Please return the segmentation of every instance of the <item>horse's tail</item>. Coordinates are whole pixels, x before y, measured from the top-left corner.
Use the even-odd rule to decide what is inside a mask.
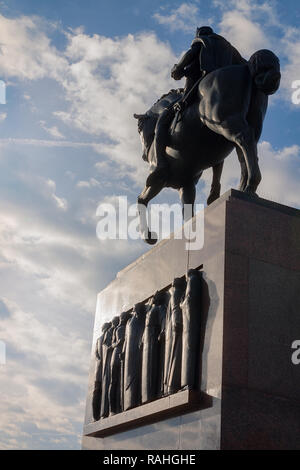
[[[270,95],[274,93],[278,90],[280,83],[281,74],[280,73],[280,63],[278,58],[273,52],[269,50],[264,49],[256,52],[251,56],[248,62],[249,68],[255,84],[258,89],[259,89],[267,95]]]

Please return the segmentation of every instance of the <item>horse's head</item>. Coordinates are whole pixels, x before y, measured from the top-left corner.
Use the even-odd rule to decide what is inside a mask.
[[[154,137],[154,132],[156,121],[156,117],[153,116],[146,113],[147,114],[134,114],[134,118],[138,120],[138,131],[140,136],[142,147],[142,159],[148,163],[148,153]]]
[[[148,162],[148,153],[147,142],[145,138],[144,125],[148,117],[146,114],[134,114],[134,118],[138,120],[138,131],[139,133],[142,146],[142,159],[147,162]]]
[[[148,153],[154,138],[155,130],[156,123],[159,116],[166,108],[177,101],[179,97],[181,97],[183,93],[183,88],[169,90],[167,94],[162,95],[146,113],[142,114],[133,114],[134,118],[138,120],[138,131],[140,135],[143,151],[142,157],[144,161],[149,162],[148,157]]]
[[[145,120],[146,118],[147,120],[147,114],[138,114],[134,113],[133,117],[138,120],[138,132],[140,133],[142,131]]]
[[[272,51],[265,49],[256,52],[251,56],[248,62],[249,67],[251,74],[258,89],[259,89],[268,95],[274,94],[278,90],[280,83],[281,76],[280,71],[280,63],[278,58]]]

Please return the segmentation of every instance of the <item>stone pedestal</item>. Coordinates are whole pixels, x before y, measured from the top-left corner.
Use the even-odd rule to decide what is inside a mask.
[[[118,274],[116,278],[98,297],[83,441],[83,449],[160,449],[164,450],[227,449],[300,449],[300,365],[294,365],[291,359],[293,340],[300,340],[300,211],[262,199],[251,197],[231,189],[204,211],[204,246],[197,251],[185,249],[186,240],[172,239],[163,241]],[[100,333],[101,324],[154,294],[171,284],[172,280],[185,274],[188,268],[201,267],[203,274],[203,291],[201,311],[205,313],[205,332],[202,351],[199,355],[200,370],[199,387],[202,393],[196,396],[179,392],[163,403],[164,398],[131,410],[125,413],[93,423],[91,401],[93,391],[95,362],[94,355],[95,342]]]

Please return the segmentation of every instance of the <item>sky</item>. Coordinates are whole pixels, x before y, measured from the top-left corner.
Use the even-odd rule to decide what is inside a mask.
[[[142,113],[163,93],[182,83],[170,79],[170,70],[190,44],[197,26],[210,25],[229,40],[248,59],[257,49],[270,48],[280,57],[282,75],[281,88],[270,100],[258,151],[263,179],[258,191],[259,196],[295,207],[300,207],[299,185],[300,167],[300,105],[292,102],[292,83],[300,78],[300,4],[295,0],[166,1],[148,0],[0,0],[0,79],[6,83],[6,104],[0,104],[0,339],[6,347],[6,364],[0,364],[0,449],[80,449],[96,296],[115,276],[117,272],[150,248],[140,240],[100,241],[96,236],[97,208],[100,203],[115,201],[117,195],[127,196],[130,203],[134,203],[144,184],[148,166],[141,159],[141,147],[133,112]],[[226,159],[222,182],[222,192],[237,186],[240,174],[235,154]],[[197,186],[197,202],[205,203],[211,180],[211,171],[207,169]],[[155,201],[178,202],[178,193],[166,189]]]

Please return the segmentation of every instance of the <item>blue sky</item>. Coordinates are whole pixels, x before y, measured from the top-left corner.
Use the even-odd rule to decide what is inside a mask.
[[[133,203],[143,186],[147,168],[141,157],[141,147],[132,112],[143,112],[163,93],[175,85],[170,76],[170,68],[190,45],[196,26],[210,24],[234,44],[246,58],[259,48],[270,48],[281,58],[282,84],[279,92],[272,96],[259,147],[259,155],[263,178],[259,191],[260,196],[299,208],[300,105],[292,104],[292,82],[300,79],[300,7],[297,1],[174,1],[170,2],[138,0],[123,1],[69,0],[12,0],[0,2],[0,78],[7,83],[7,103],[0,106],[0,338],[7,346],[7,364],[0,367],[0,387],[3,392],[0,405],[1,427],[0,448],[59,449],[79,448],[84,409],[96,295],[122,268],[149,248],[140,241],[99,241],[96,237],[96,210],[99,203],[114,201],[115,196],[124,195]],[[234,155],[226,161],[222,182],[222,191],[238,186],[239,168]],[[208,170],[197,186],[197,201],[205,203],[212,175]],[[178,202],[177,192],[165,191],[156,201]]]

